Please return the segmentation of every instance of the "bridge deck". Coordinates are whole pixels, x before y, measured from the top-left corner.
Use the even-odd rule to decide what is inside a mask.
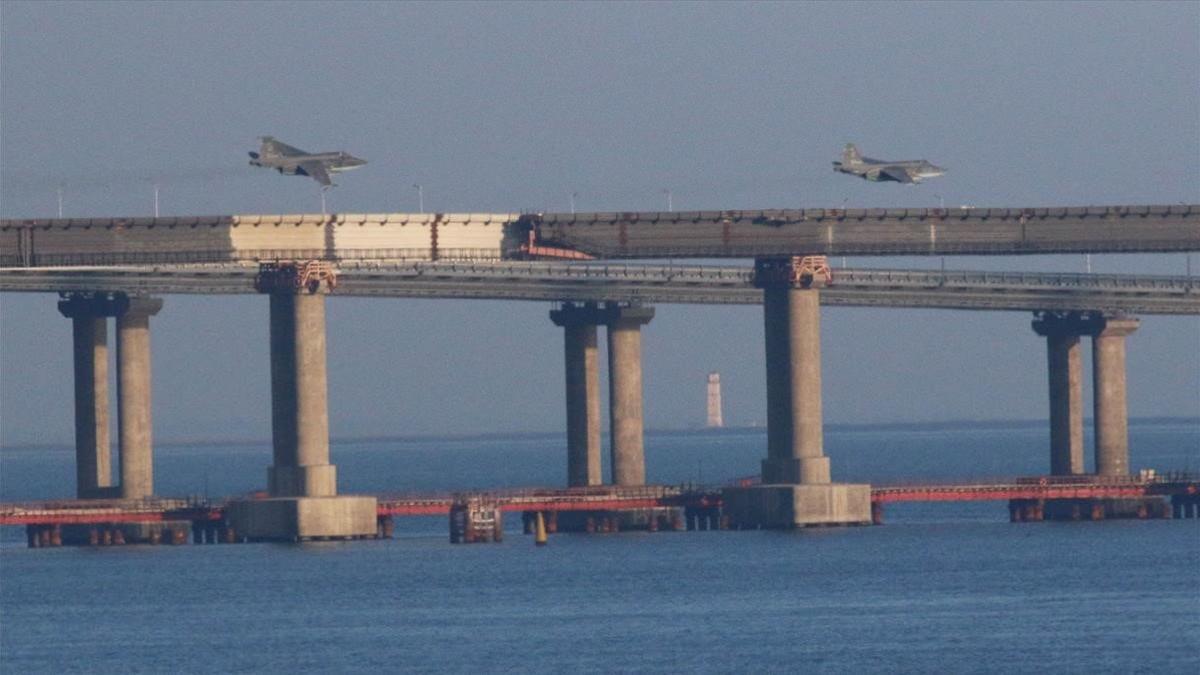
[[[599,258],[744,257],[797,254],[856,255],[921,255],[1187,251],[1200,249],[1200,206],[1194,205],[1124,206],[1028,208],[903,208],[545,214],[526,216],[541,244],[576,250]]]
[[[408,263],[342,263],[334,296],[359,296],[567,301],[720,304],[759,304],[763,294],[754,285],[749,267],[526,262],[412,262]],[[834,306],[878,306],[1031,311],[1081,310],[1146,314],[1200,314],[1200,277],[956,271],[835,269],[833,283],[822,291],[821,303]],[[256,265],[175,265],[167,266],[0,268],[0,292],[117,292],[153,294],[255,294]]]
[[[896,255],[1015,254],[1200,251],[1200,204],[1083,207],[811,209],[515,214],[510,213],[358,214],[305,214],[0,220],[0,265],[187,263],[273,259],[382,260],[517,259],[536,254],[574,258],[735,258],[796,255]]]

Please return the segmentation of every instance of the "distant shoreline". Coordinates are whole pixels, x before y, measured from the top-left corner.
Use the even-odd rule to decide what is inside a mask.
[[[825,424],[825,430],[832,432],[894,431],[934,431],[979,429],[992,430],[1005,429],[1048,428],[1048,421],[1043,419],[1019,420],[964,420],[855,424],[845,423]],[[421,442],[438,440],[457,441],[486,440],[537,440],[563,437],[565,431],[543,431],[539,432],[510,432],[451,434],[425,434],[370,436],[348,436],[331,438],[331,444],[390,442]],[[270,446],[270,438],[223,440],[174,439],[156,442],[156,447],[164,448],[183,447],[227,447],[245,445],[257,445]],[[702,427],[646,430],[646,436],[665,436],[703,433],[718,435],[731,435],[766,431],[766,426],[740,426],[714,429]],[[1185,424],[1200,425],[1200,417],[1130,417],[1130,426]],[[30,450],[74,451],[69,441],[61,442],[0,445],[0,452]],[[1090,426],[1091,418],[1085,418],[1085,426]]]

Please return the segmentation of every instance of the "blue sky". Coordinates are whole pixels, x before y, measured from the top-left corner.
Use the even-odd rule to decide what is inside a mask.
[[[669,188],[676,210],[822,206],[1014,206],[1200,202],[1200,3],[701,3],[5,3],[0,8],[0,212],[4,217],[53,216],[60,184],[67,216],[149,215],[157,182],[164,215],[318,211],[315,183],[248,167],[245,153],[263,133],[311,150],[344,149],[371,161],[330,194],[330,208],[350,212],[416,211],[416,184],[423,184],[427,211],[566,210],[573,191],[581,210],[662,209]],[[547,320],[548,303],[333,299],[329,308],[331,425],[334,436],[554,430],[563,428],[561,333]],[[830,422],[1043,418],[1047,415],[1044,344],[1031,333],[1027,314],[831,308],[823,314],[826,419]],[[265,299],[171,297],[153,324],[155,427],[159,439],[265,438],[270,434]],[[703,423],[705,374],[721,371],[729,423],[746,425],[766,419],[761,313],[751,308],[663,306],[644,333],[647,425],[680,428]],[[71,441],[70,329],[50,294],[0,296],[0,442]],[[1200,318],[1147,317],[1129,343],[1130,413],[1136,415],[1200,415]],[[872,156],[929,159],[951,171],[918,187],[871,184],[831,172],[829,163],[850,140]],[[1082,271],[1082,257],[950,258],[946,267]],[[1184,273],[1185,256],[1094,256],[1098,272]],[[858,259],[856,266],[938,266],[938,259]]]

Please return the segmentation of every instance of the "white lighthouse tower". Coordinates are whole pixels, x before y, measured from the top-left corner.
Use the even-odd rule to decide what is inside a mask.
[[[719,428],[723,427],[723,423],[720,378],[718,373],[714,372],[708,374],[707,387],[707,422],[706,426],[709,428]]]

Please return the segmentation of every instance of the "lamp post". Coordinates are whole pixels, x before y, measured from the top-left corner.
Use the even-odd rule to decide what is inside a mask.
[[[842,206],[842,211],[844,216],[847,206],[848,196],[843,198],[841,206]],[[842,268],[844,269],[848,267],[847,260],[846,256],[842,256]]]
[[[944,198],[940,195],[933,195],[939,199],[939,218],[944,216],[945,205]],[[941,258],[941,267],[943,283],[945,280],[945,258],[943,255]]]

